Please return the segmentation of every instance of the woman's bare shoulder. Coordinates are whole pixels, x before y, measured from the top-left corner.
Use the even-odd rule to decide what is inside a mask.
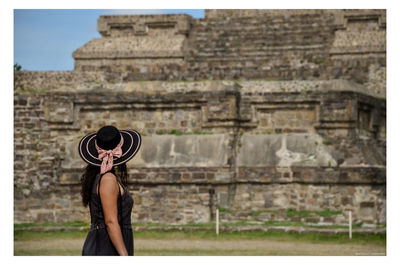
[[[117,186],[117,181],[116,177],[113,173],[109,172],[106,172],[102,177],[100,181],[101,183],[101,187],[105,187],[105,189],[113,188]]]
[[[106,172],[102,177],[100,181],[102,183],[101,187],[102,187],[106,186],[105,190],[117,190],[117,194],[119,190],[114,188],[120,186],[120,191],[123,195],[124,191],[124,190],[118,182],[117,179],[116,175],[111,172]],[[101,180],[106,179],[103,181]]]

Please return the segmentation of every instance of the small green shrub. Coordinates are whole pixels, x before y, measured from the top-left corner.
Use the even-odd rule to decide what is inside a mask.
[[[16,63],[15,65],[14,63],[14,71],[21,71],[22,70],[22,66]]]

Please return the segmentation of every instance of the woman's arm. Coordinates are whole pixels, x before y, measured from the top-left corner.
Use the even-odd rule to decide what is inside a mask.
[[[119,185],[117,181],[115,176],[111,173],[107,173],[103,175],[101,181],[100,190],[99,191],[104,214],[105,222],[110,238],[120,256],[127,256],[128,254],[123,240],[122,235],[118,221],[118,213],[117,202],[119,191]]]

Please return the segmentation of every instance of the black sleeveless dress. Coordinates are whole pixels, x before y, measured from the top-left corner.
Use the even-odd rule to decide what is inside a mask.
[[[96,193],[96,188],[100,183],[101,178],[105,173],[96,176],[93,186],[91,196],[91,200],[89,204],[91,220],[91,227],[83,246],[82,253],[83,256],[117,256],[119,255],[110,238],[105,224],[103,211],[99,194]],[[122,196],[119,188],[119,194],[117,202],[118,208],[118,219],[121,229],[123,240],[129,256],[134,256],[134,250],[133,233],[131,223],[131,213],[134,201],[131,195],[125,186],[124,186],[117,177],[118,181],[124,189],[124,193]]]

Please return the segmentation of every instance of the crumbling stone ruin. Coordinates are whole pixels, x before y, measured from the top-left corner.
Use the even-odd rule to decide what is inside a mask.
[[[75,67],[73,71],[44,72],[14,71],[14,215],[15,222],[43,222],[90,221],[88,210],[81,205],[79,181],[84,165],[77,152],[78,141],[84,135],[108,124],[122,128],[134,128],[143,134],[143,145],[137,156],[129,164],[129,188],[135,200],[132,221],[177,224],[213,222],[215,209],[219,208],[222,222],[245,220],[272,222],[298,222],[314,225],[347,225],[348,211],[352,211],[354,223],[366,228],[386,224],[386,10],[206,10],[205,19],[195,19],[187,15],[119,15],[98,17],[98,28],[101,38],[94,39],[74,51]]]

